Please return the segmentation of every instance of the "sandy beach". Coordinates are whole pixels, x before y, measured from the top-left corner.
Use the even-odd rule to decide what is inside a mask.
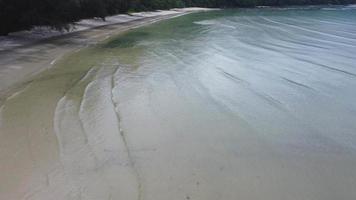
[[[314,7],[235,9],[212,10],[205,12],[200,8],[180,9],[109,17],[106,23],[95,19],[78,22],[76,32],[48,34],[48,38],[38,37],[38,30],[12,34],[7,38],[8,46],[0,51],[0,200],[11,200],[259,200],[356,200],[356,92],[356,17],[355,8],[343,6],[335,7]]]

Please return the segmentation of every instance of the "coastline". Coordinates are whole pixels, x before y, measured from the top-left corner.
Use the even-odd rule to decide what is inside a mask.
[[[23,31],[14,33],[0,39],[1,46],[0,53],[0,106],[13,93],[25,86],[32,78],[41,72],[50,68],[60,59],[64,56],[86,47],[94,45],[111,37],[129,30],[154,23],[160,21],[176,17],[195,12],[207,11],[213,9],[201,8],[186,8],[166,10],[160,10],[152,12],[143,12],[128,14],[122,14],[108,17],[106,21],[95,19],[90,19],[82,20],[76,23],[71,31],[65,32],[42,30]]]
[[[356,13],[342,9],[328,11],[324,9],[236,9],[195,13],[155,23],[159,18],[124,25],[107,26],[42,41],[30,48],[20,47],[1,58],[18,63],[7,70],[24,72],[29,66],[43,71],[17,84],[18,88],[11,90],[0,108],[0,199],[19,200],[154,200],[179,199],[184,200],[237,199],[311,199],[315,200],[356,199],[356,136],[356,106],[354,102],[356,83],[356,55]],[[19,56],[20,60],[11,60],[14,52]]]

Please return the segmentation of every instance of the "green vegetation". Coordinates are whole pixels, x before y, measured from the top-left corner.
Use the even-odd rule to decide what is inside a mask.
[[[251,7],[259,5],[276,6],[294,5],[327,4],[345,4],[356,3],[356,0],[0,0],[0,35],[4,35],[14,31],[29,29],[35,26],[41,25],[50,26],[59,29],[67,29],[70,23],[84,18],[99,17],[105,20],[105,16],[132,11],[152,10],[161,9],[167,9],[177,7],[188,7],[192,6],[207,7]]]

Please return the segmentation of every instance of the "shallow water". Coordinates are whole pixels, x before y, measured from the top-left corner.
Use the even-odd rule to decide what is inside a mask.
[[[192,14],[147,26],[113,38],[93,48],[89,48],[62,59],[54,68],[43,73],[8,99],[1,108],[0,127],[0,199],[196,199],[313,199],[328,200],[356,198],[356,53],[356,13],[353,7],[299,8],[280,9],[248,9],[215,11]]]

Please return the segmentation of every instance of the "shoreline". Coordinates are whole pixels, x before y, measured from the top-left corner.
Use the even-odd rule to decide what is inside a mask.
[[[156,17],[179,14],[184,13],[190,12],[201,11],[216,10],[217,9],[205,8],[200,8],[193,7],[189,8],[178,8],[167,10],[161,10],[141,12],[136,12],[128,14],[120,14],[109,16],[104,20],[97,18],[83,19],[72,24],[70,26],[69,30],[57,30],[53,28],[46,26],[36,26],[29,30],[25,30],[13,32],[6,36],[0,36],[0,52],[14,49],[19,48],[40,42],[40,41],[68,35],[79,32],[86,31],[112,25],[121,24],[147,18]]]
[[[54,35],[49,34],[48,37],[37,37],[30,31],[25,31],[14,33],[23,36],[18,36],[18,40],[13,40],[12,45],[4,46],[0,50],[0,107],[6,99],[10,97],[14,93],[25,86],[26,82],[30,82],[32,78],[44,71],[49,69],[56,64],[56,62],[64,56],[90,46],[94,45],[111,37],[129,30],[144,26],[164,20],[196,12],[215,10],[206,8],[183,8],[181,9],[162,10],[151,12],[144,12],[129,14],[122,14],[108,17],[106,21],[92,19],[82,20],[76,24],[77,28],[71,31]],[[78,24],[86,24],[92,24],[86,28],[78,26]],[[13,37],[13,33],[9,35],[8,38]],[[94,24],[93,21],[98,21],[98,24]],[[1,37],[2,41],[4,41],[4,37]],[[17,42],[17,45],[13,45]]]

